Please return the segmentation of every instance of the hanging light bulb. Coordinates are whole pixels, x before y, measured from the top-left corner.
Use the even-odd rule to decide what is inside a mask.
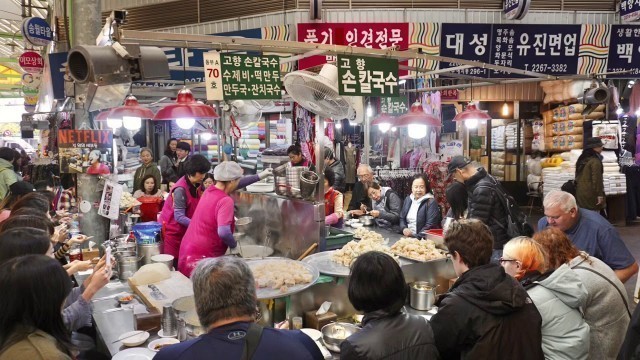
[[[341,129],[342,125],[341,121],[339,121],[335,123],[335,128],[337,129]]]
[[[195,124],[195,119],[191,118],[177,118],[176,120],[176,124],[182,129],[187,130],[192,128]]]
[[[502,107],[502,115],[504,116],[508,116],[509,114],[509,107],[507,103],[508,102],[505,102]]]
[[[616,114],[619,115],[621,115],[623,112],[623,110],[621,106],[619,104],[616,110]]]
[[[202,140],[207,141],[211,140],[213,136],[214,135],[210,132],[212,131],[205,131],[200,134]]]
[[[137,130],[141,128],[142,120],[142,119],[138,117],[124,116],[123,115],[122,122],[122,123],[126,129],[131,130]]]
[[[379,129],[382,133],[386,133],[391,127],[391,124],[387,123],[381,123],[377,125]]]
[[[478,120],[476,119],[469,119],[465,121],[465,124],[468,129],[473,129],[477,128],[478,124]]]
[[[418,124],[409,124],[408,127],[408,131],[409,137],[413,138],[414,139],[420,139],[424,138],[427,134],[427,127],[426,125]]]
[[[391,128],[392,133],[393,132],[396,132],[397,130],[397,126],[396,128],[395,126]]]
[[[123,124],[123,119],[109,118],[107,120],[107,126],[112,129],[119,129]]]
[[[354,121],[349,121],[349,124],[353,127],[357,126],[357,123]]]

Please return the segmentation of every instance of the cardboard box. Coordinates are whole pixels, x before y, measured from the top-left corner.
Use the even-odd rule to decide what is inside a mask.
[[[99,249],[95,249],[91,250],[87,249],[82,249],[82,252],[83,260],[92,260],[92,259],[100,256],[99,251]]]

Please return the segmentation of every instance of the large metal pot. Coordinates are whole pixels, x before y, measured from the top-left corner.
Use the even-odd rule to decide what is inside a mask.
[[[138,269],[138,258],[134,256],[132,257],[118,257],[118,276],[120,280],[126,280],[133,276]]]
[[[340,351],[340,346],[343,341],[360,330],[360,328],[353,324],[340,322],[335,322],[323,326],[321,330],[324,342],[327,347],[332,350],[338,352]]]
[[[373,226],[375,225],[375,221],[373,216],[368,215],[364,215],[359,218],[360,222],[365,226]]]
[[[432,285],[428,282],[422,281],[416,281],[410,285],[410,306],[415,309],[422,311],[426,311],[430,310],[433,306],[435,302],[436,292],[436,286]]]
[[[147,264],[151,264],[152,262],[151,258],[155,255],[161,254],[161,249],[162,243],[153,243],[151,244],[137,244],[137,253],[138,257],[141,257],[139,264],[142,266]]]

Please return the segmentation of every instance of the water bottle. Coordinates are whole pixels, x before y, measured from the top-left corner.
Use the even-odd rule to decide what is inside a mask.
[[[79,224],[77,220],[74,220],[70,222],[70,226],[68,234],[69,238],[70,239],[80,234]]]

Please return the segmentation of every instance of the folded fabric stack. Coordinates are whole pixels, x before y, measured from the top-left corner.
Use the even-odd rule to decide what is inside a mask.
[[[494,151],[491,155],[491,173],[497,180],[501,181],[505,181],[505,152],[498,151]]]
[[[600,154],[603,156],[603,170],[604,174],[620,174],[620,168],[617,156],[614,151],[604,151]]]
[[[605,169],[605,173],[603,174],[604,190],[606,195],[626,194],[626,178],[625,174],[615,173],[607,173]]]
[[[569,180],[573,180],[574,178],[575,171],[566,171],[561,167],[549,167],[542,169],[543,192],[545,196],[552,190],[561,190],[562,185]]]
[[[520,141],[518,144],[517,126],[519,125],[516,123],[507,124],[505,129],[506,141],[506,149],[517,149],[522,148],[523,141],[524,137],[524,129],[521,129],[520,137]]]
[[[505,148],[506,143],[505,136],[505,126],[496,126],[498,127],[493,127],[491,130],[491,148],[494,150],[504,150]]]

